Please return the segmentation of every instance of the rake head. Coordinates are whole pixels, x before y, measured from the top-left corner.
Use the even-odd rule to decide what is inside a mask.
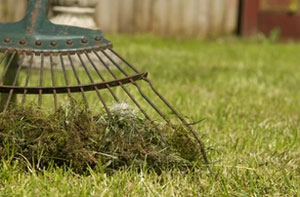
[[[36,102],[39,106],[49,108],[52,102],[55,110],[63,103],[68,102],[73,103],[76,98],[81,97],[85,105],[91,108],[89,104],[99,102],[92,107],[95,109],[99,106],[109,115],[111,114],[111,104],[124,102],[130,103],[145,116],[144,117],[157,126],[156,120],[159,118],[166,122],[172,129],[176,130],[175,119],[185,126],[188,131],[194,136],[199,143],[204,161],[208,163],[204,145],[198,135],[189,124],[167,101],[153,86],[147,77],[147,73],[139,71],[112,49],[112,44],[104,38],[102,32],[93,30],[76,27],[57,25],[51,23],[47,18],[48,6],[48,0],[30,0],[26,15],[21,21],[14,23],[6,23],[0,24],[0,50],[3,54],[0,58],[0,71],[2,68],[2,73],[0,77],[0,93],[2,93],[1,102],[4,113],[8,108],[11,103],[15,102],[23,104],[30,102]],[[171,113],[175,116],[174,120],[171,120],[164,114]],[[152,100],[148,95],[153,96]]]

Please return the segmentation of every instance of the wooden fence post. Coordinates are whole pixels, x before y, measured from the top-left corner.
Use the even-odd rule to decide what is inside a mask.
[[[259,4],[259,0],[243,0],[242,3],[242,20],[241,33],[243,36],[247,36],[252,35],[257,33],[258,27],[258,16]]]

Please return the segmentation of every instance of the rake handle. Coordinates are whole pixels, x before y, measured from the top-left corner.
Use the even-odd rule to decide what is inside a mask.
[[[34,33],[41,29],[44,23],[49,23],[48,15],[49,1],[47,0],[29,0],[29,1],[25,17],[23,19],[26,25],[29,32],[27,33]]]

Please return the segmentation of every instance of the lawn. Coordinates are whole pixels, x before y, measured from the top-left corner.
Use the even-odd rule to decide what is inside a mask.
[[[207,41],[191,40],[180,40],[169,38],[161,38],[148,35],[140,36],[110,35],[109,39],[113,41],[116,50],[136,66],[140,70],[149,72],[149,77],[161,93],[183,114],[196,121],[206,119],[194,127],[207,145],[211,166],[188,172],[183,172],[175,169],[158,174],[146,171],[138,172],[133,169],[124,171],[120,170],[112,174],[91,171],[90,175],[78,175],[71,171],[53,168],[43,172],[30,171],[26,172],[19,169],[17,164],[11,165],[4,161],[0,165],[0,196],[300,196],[300,126],[299,122],[300,112],[300,70],[298,54],[300,45],[295,43],[274,43],[267,40],[241,40],[234,38],[226,38]]]

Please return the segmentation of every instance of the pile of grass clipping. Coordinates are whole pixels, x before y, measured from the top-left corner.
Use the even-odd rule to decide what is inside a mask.
[[[139,169],[143,168],[152,169],[158,171],[172,168],[187,169],[200,163],[201,155],[197,145],[192,136],[180,126],[176,133],[167,126],[159,126],[160,132],[149,122],[132,109],[125,103],[121,103],[111,107],[112,117],[110,117],[104,112],[97,115],[93,115],[85,107],[79,106],[68,106],[60,108],[57,112],[50,114],[33,106],[27,107],[14,106],[5,113],[0,114],[0,158],[24,163],[39,169],[47,169],[50,164],[59,167],[67,167],[78,173],[84,172],[89,168],[107,170],[115,170],[131,167]]]

